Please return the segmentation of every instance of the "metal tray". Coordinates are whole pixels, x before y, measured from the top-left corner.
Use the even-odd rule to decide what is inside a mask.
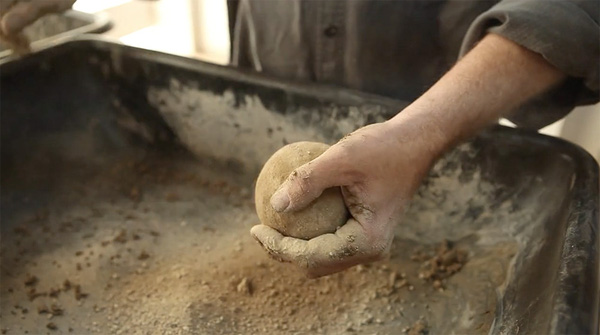
[[[25,29],[24,33],[31,43],[32,48],[36,50],[59,43],[64,40],[78,35],[96,33],[104,33],[112,28],[112,23],[106,13],[90,14],[73,10],[68,10],[61,14],[50,14],[41,18]],[[4,44],[0,44],[0,59],[12,55],[12,51]]]
[[[406,103],[323,85],[284,82],[269,77],[174,56],[120,45],[89,37],[70,41],[0,66],[1,126],[1,262],[0,324],[9,333],[41,333],[54,328],[61,333],[190,333],[211,334],[256,333],[398,334],[423,319],[430,334],[597,333],[599,293],[598,222],[598,165],[588,153],[571,143],[525,131],[496,126],[445,155],[427,177],[398,228],[390,259],[315,280],[304,279],[293,267],[270,260],[247,233],[257,221],[252,202],[253,182],[263,162],[282,144],[300,140],[318,140],[332,143],[359,126],[387,119]],[[418,277],[421,264],[410,259],[414,251],[428,252],[445,239],[468,252],[468,262],[438,290]]]

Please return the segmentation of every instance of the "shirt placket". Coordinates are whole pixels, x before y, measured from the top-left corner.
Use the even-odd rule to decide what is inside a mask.
[[[316,32],[316,53],[315,72],[317,80],[323,82],[334,82],[341,77],[342,67],[343,37],[344,33],[345,13],[345,8],[346,2],[337,0],[324,0],[319,2],[317,17]]]

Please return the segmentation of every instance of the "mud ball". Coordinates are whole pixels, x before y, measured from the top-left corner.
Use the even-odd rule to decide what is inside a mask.
[[[263,167],[257,179],[255,191],[255,205],[258,216],[262,224],[272,227],[283,235],[303,239],[310,239],[326,233],[333,233],[349,219],[349,213],[346,207],[339,186],[327,189],[315,200],[302,210],[288,213],[278,213],[271,207],[270,200],[272,196],[295,169],[311,161],[319,156],[329,148],[327,144],[315,142],[296,142],[283,147],[272,155]]]

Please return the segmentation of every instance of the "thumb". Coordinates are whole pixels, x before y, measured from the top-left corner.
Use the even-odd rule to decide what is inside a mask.
[[[271,198],[271,206],[278,212],[283,212],[296,211],[305,207],[321,195],[325,189],[336,186],[344,186],[349,184],[351,172],[345,167],[349,165],[336,154],[336,150],[332,147],[314,160],[295,169],[274,194]]]

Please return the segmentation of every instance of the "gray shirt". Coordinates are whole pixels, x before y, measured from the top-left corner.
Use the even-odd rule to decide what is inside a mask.
[[[248,68],[286,79],[323,82],[410,101],[419,96],[488,32],[499,34],[541,55],[569,76],[565,83],[521,108],[512,118],[513,122],[526,127],[538,128],[559,119],[576,105],[597,102],[599,97],[600,29],[599,23],[600,7],[598,0],[506,0],[502,1],[488,0],[392,0],[228,0],[232,41],[231,65]]]

